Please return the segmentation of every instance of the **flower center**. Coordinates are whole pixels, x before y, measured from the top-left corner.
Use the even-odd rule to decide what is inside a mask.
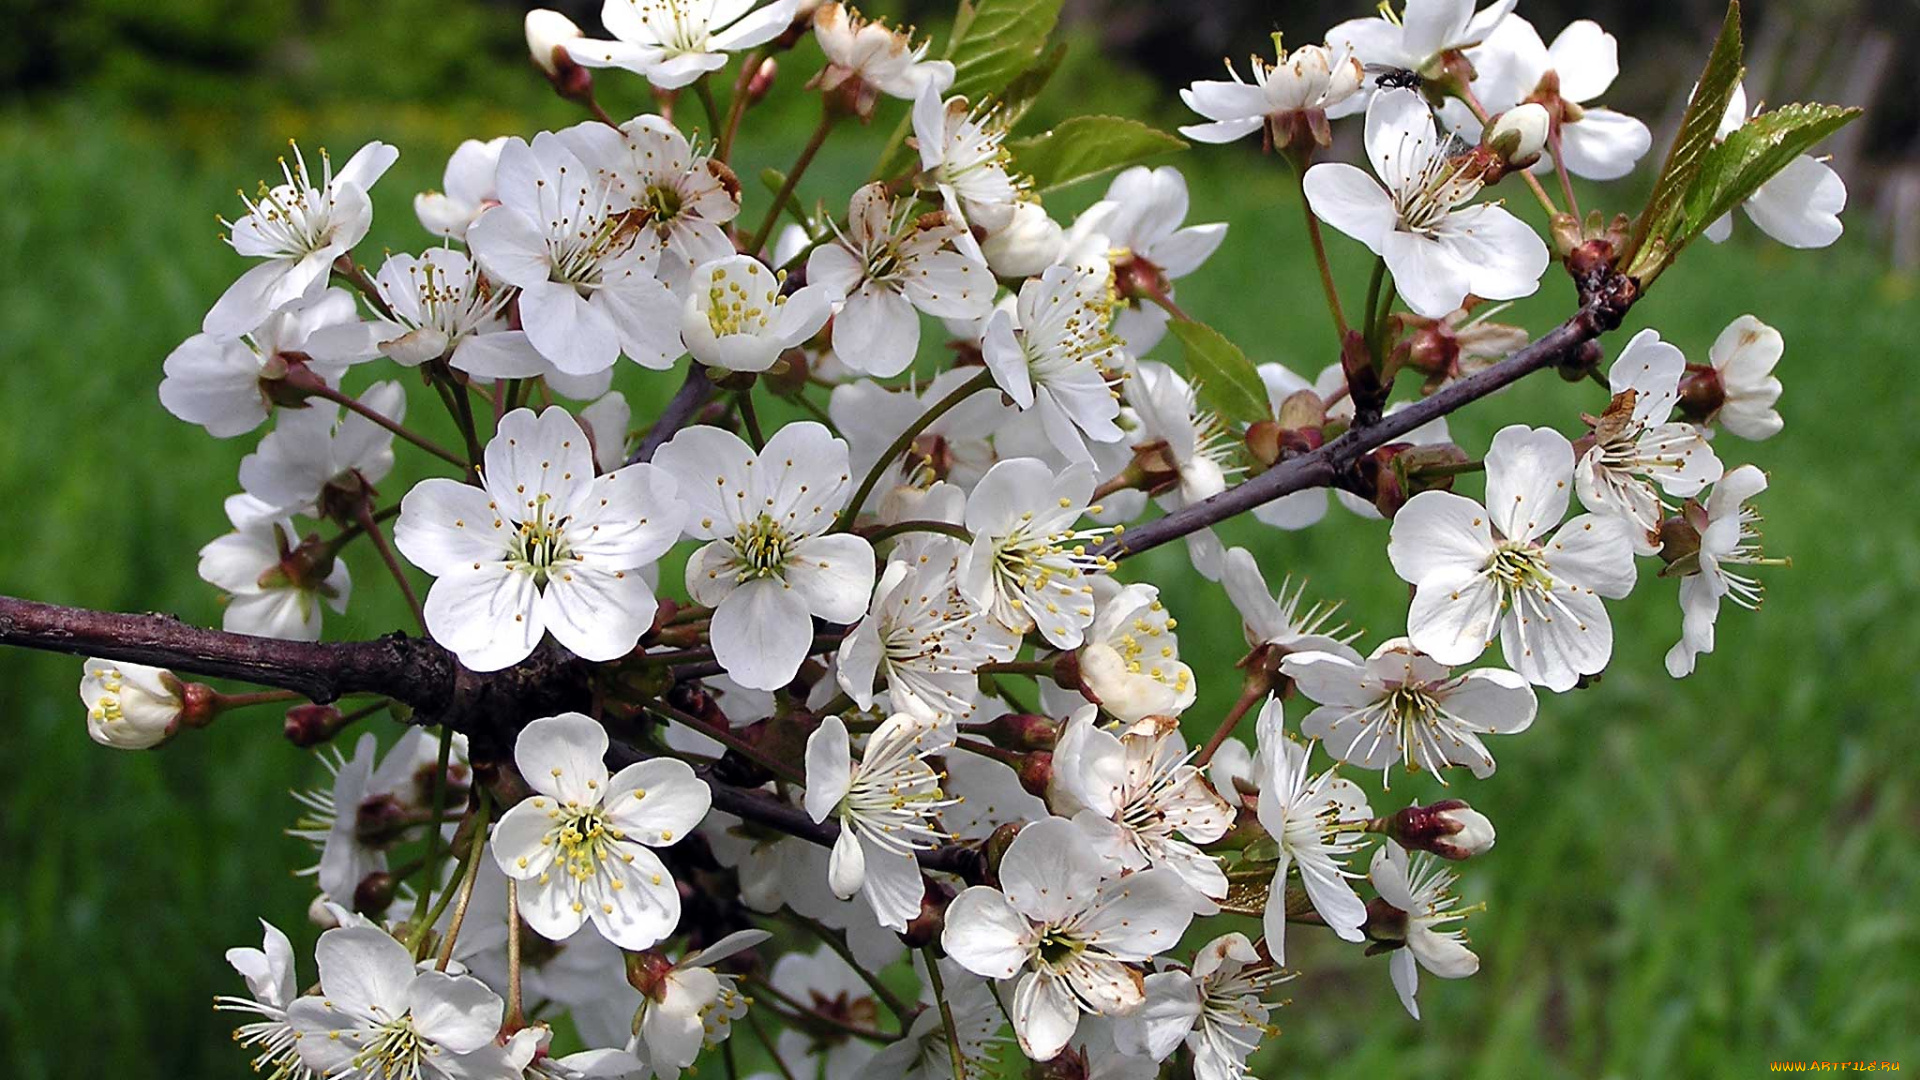
[[[422,1074],[423,1058],[430,1054],[438,1055],[439,1050],[425,1042],[414,1029],[410,1013],[387,1022],[374,1030],[370,1040],[351,1059],[352,1075],[385,1080],[417,1080]]]
[[[536,585],[544,585],[557,565],[572,560],[573,556],[565,534],[565,527],[570,519],[549,517],[545,507],[551,496],[543,494],[538,497],[537,513],[534,519],[521,522],[509,543],[507,561],[510,567],[531,574]]]
[[[789,537],[781,525],[768,514],[763,514],[736,533],[733,545],[739,557],[741,568],[738,579],[742,582],[757,578],[782,576],[788,553],[796,538]]]
[[[664,184],[654,184],[647,188],[640,202],[640,209],[649,213],[656,224],[672,221],[680,212],[683,204],[681,193],[675,188]]]
[[[576,803],[557,811],[561,822],[551,834],[557,847],[556,860],[564,872],[580,882],[590,881],[599,874],[602,862],[617,857],[610,851],[611,841],[623,838],[621,832],[609,825],[600,806],[582,807]]]
[[[1392,194],[1404,228],[1412,232],[1431,233],[1458,207],[1472,199],[1483,187],[1483,178],[1477,170],[1462,167],[1446,154],[1443,146],[1428,148],[1417,139],[1401,147],[1403,185]],[[1417,168],[1406,168],[1417,162]]]
[[[293,148],[295,162],[291,166],[284,157],[280,159],[284,183],[270,188],[262,181],[252,199],[241,193],[253,229],[275,249],[287,256],[297,256],[325,247],[331,238],[332,228],[331,164],[325,150],[321,151],[323,168],[322,185],[317,189],[312,185],[304,158],[296,143]],[[221,223],[232,229],[234,224],[223,219]]]
[[[1036,947],[1036,951],[1042,963],[1050,967],[1057,967],[1069,962],[1086,950],[1086,944],[1076,937],[1061,930],[1053,929],[1044,933]]]
[[[1492,575],[1505,590],[1551,592],[1554,586],[1554,579],[1547,567],[1541,550],[1534,544],[1506,540],[1499,545],[1483,571]]]
[[[749,275],[747,285],[717,270],[707,294],[708,301],[707,316],[710,328],[716,337],[744,334],[762,334],[771,326],[774,315],[785,302],[776,289],[763,288],[758,285],[759,274]]]

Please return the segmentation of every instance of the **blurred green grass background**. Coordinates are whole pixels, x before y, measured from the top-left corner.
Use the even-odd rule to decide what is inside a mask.
[[[1617,653],[1597,689],[1545,699],[1534,729],[1493,746],[1501,770],[1487,782],[1402,779],[1376,806],[1459,795],[1493,816],[1501,843],[1464,870],[1482,972],[1465,982],[1424,981],[1422,1023],[1404,1015],[1387,982],[1385,963],[1301,934],[1296,982],[1260,1076],[1625,1077],[1754,1075],[1776,1059],[1895,1060],[1919,1068],[1920,805],[1915,796],[1920,678],[1920,404],[1911,375],[1915,282],[1889,276],[1860,240],[1860,222],[1829,252],[1790,253],[1743,225],[1735,244],[1693,250],[1634,313],[1632,328],[1653,324],[1697,361],[1726,322],[1751,310],[1786,335],[1784,434],[1759,446],[1722,437],[1721,454],[1768,469],[1766,543],[1796,565],[1769,574],[1765,608],[1723,616],[1719,647],[1686,682],[1667,678],[1660,658],[1679,630],[1673,583],[1651,578],[1615,609]],[[226,528],[219,506],[252,439],[217,441],[167,415],[154,398],[162,360],[240,268],[211,220],[264,174],[289,136],[342,153],[375,136],[402,147],[402,161],[375,191],[376,226],[360,257],[426,245],[409,209],[461,137],[530,132],[577,119],[513,58],[518,20],[500,8],[458,8],[444,16],[405,0],[358,28],[313,36],[323,82],[171,81],[134,66],[117,87],[0,104],[0,501],[17,520],[0,560],[0,593],[218,624],[216,596],[193,575],[196,549]],[[0,667],[0,1053],[14,1076],[238,1076],[247,1066],[209,1000],[239,987],[220,952],[259,940],[254,918],[266,916],[310,944],[301,845],[281,834],[295,814],[286,789],[320,782],[319,764],[279,739],[276,713],[237,714],[156,754],[112,754],[86,740],[73,658],[6,651]],[[1197,219],[1232,222],[1228,245],[1180,289],[1182,304],[1264,360],[1281,360],[1309,376],[1328,360],[1329,327],[1303,249],[1290,177],[1239,146],[1183,154]],[[1406,593],[1384,560],[1385,524],[1333,513],[1322,527],[1292,535],[1236,523],[1229,538],[1252,548],[1270,577],[1305,576],[1373,641],[1400,632]],[[1237,691],[1238,621],[1222,593],[1192,576],[1177,546],[1146,557],[1127,576],[1161,583],[1204,691],[1189,726],[1207,732]],[[1569,433],[1604,404],[1599,389],[1539,376],[1452,419],[1456,439],[1472,450],[1507,422],[1550,423]],[[1082,46],[1034,124],[1096,109],[1180,122],[1154,87],[1094,62]],[[768,204],[757,169],[787,165],[812,123],[805,104],[753,113],[743,138],[750,221]],[[367,636],[408,625],[377,564],[363,548],[349,557],[360,592],[328,636]],[[840,200],[863,175],[895,112],[864,133],[837,135],[801,193]],[[1572,290],[1553,277],[1513,314],[1538,331],[1568,311]],[[623,364],[618,383],[637,404],[664,398],[676,381]],[[401,75],[390,31],[439,19]],[[604,76],[603,98],[617,114],[641,109],[636,81]],[[1359,249],[1336,238],[1337,270],[1348,289],[1365,283]],[[1582,192],[1585,204],[1631,210],[1631,188]],[[406,454],[384,492],[396,500],[424,465]],[[1096,183],[1049,202],[1061,216],[1100,193]],[[414,417],[437,436],[451,431],[416,392]]]

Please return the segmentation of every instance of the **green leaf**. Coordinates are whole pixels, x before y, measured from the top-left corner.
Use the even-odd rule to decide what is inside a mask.
[[[1060,42],[1037,62],[1016,76],[998,95],[1003,123],[1009,128],[1015,127],[1026,114],[1064,60],[1069,46]]]
[[[1626,261],[1628,274],[1646,284],[1662,270],[1678,246],[1672,242],[1684,213],[1686,199],[1714,146],[1715,137],[1743,73],[1743,48],[1739,0],[1730,0],[1723,26],[1681,122],[1681,126],[1639,220]]]
[[[1046,42],[1058,20],[1064,0],[963,0],[955,21],[954,35],[947,57],[955,64],[955,80],[950,92],[976,100],[985,95],[1001,93],[1016,77],[1040,61]]]
[[[1170,323],[1170,330],[1185,346],[1186,365],[1189,378],[1198,385],[1200,399],[1224,418],[1249,424],[1272,418],[1265,386],[1254,366],[1239,348],[1205,323],[1176,319]]]
[[[1818,104],[1792,104],[1753,118],[1710,152],[1685,202],[1685,212],[1677,240],[1685,243],[1739,205],[1796,158],[1862,114],[1860,109]]]
[[[1050,131],[1009,143],[1016,169],[1032,178],[1035,193],[1055,190],[1171,152],[1185,149],[1187,144],[1179,138],[1130,119],[1107,116],[1082,116],[1069,119]]]

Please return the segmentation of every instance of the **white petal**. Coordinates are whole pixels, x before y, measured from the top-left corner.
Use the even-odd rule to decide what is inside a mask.
[[[1553,429],[1511,425],[1495,434],[1485,458],[1487,482],[1487,507],[1495,527],[1510,541],[1528,541],[1543,535],[1561,521],[1567,510],[1574,459],[1570,442]]]
[[[749,689],[778,690],[793,680],[813,641],[813,624],[805,602],[797,591],[774,579],[764,578],[744,583],[718,605],[710,628],[716,659],[733,679]]]

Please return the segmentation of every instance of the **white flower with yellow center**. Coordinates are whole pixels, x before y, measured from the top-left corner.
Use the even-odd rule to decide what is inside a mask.
[[[736,975],[712,970],[715,964],[771,938],[765,930],[742,930],[730,934],[703,950],[684,957],[654,978],[633,1021],[627,1051],[646,1065],[662,1080],[676,1080],[683,1069],[690,1069],[702,1049],[727,1040],[733,1021],[745,1015],[752,1000],[739,993]]]
[[[1054,816],[1025,826],[1008,847],[998,870],[1002,889],[974,885],[960,894],[949,907],[942,936],[943,948],[957,963],[979,976],[999,980],[1019,978],[1007,1008],[1022,1051],[1035,1062],[1051,1059],[1072,1040],[1083,1013],[1123,1016],[1140,1008],[1145,998],[1142,975],[1132,966],[1175,947],[1193,918],[1187,888],[1174,871],[1156,868],[1118,877],[1118,868],[1088,846],[1085,833],[1068,820]]]
[[[1171,968],[1145,977],[1147,1001],[1138,1014],[1115,1023],[1116,1039],[1122,1050],[1162,1062],[1183,1044],[1193,1053],[1194,1080],[1243,1080],[1250,1075],[1245,1064],[1265,1036],[1274,1032],[1269,1019],[1279,1003],[1268,1000],[1274,989],[1291,978],[1263,956],[1243,934],[1228,933],[1199,948],[1189,970]]]
[[[1011,223],[1022,188],[1010,173],[1011,155],[1004,145],[1008,131],[1006,120],[996,109],[973,110],[964,96],[942,100],[942,89],[930,80],[920,89],[912,111],[913,138],[926,179],[938,191],[949,220],[963,228],[955,244],[972,259],[984,259],[971,230],[976,226],[992,234]]]
[[[373,216],[368,191],[398,158],[397,149],[377,141],[365,145],[336,173],[324,148],[317,184],[298,145],[290,144],[294,163],[281,159],[283,182],[272,186],[262,183],[253,199],[241,194],[248,212],[236,222],[221,221],[229,231],[228,242],[239,255],[263,260],[234,282],[204,317],[202,329],[208,334],[231,338],[253,330],[278,309],[314,299],[323,290],[336,258],[349,251],[367,235]]]
[[[643,75],[656,89],[672,90],[687,86],[703,75],[726,66],[728,53],[754,48],[773,39],[795,21],[800,0],[780,0],[756,9],[756,0],[606,0],[602,8],[602,23],[615,40],[575,39],[564,43],[569,56],[584,67],[619,67]]]
[[[818,423],[796,422],[781,428],[758,454],[734,434],[709,426],[686,427],[656,453],[655,462],[678,480],[680,495],[688,501],[687,535],[709,542],[688,560],[684,581],[695,602],[715,608],[709,635],[717,661],[736,682],[750,689],[775,691],[789,684],[813,646],[813,617],[841,625],[860,619],[872,590],[875,574],[872,547],[863,537],[828,531],[851,494],[847,445]]]
[[[616,129],[592,120],[558,132],[559,138],[606,183],[613,205],[637,212],[642,243],[654,252],[662,280],[678,292],[698,266],[735,253],[725,227],[739,214],[741,202],[738,181],[725,165],[700,152],[673,124],[660,116],[640,115]]]
[[[1614,398],[1605,414],[1593,423],[1593,445],[1579,458],[1574,475],[1579,500],[1589,510],[1622,518],[1631,526],[1636,553],[1650,556],[1659,549],[1658,531],[1666,510],[1659,492],[1688,499],[1721,477],[1723,466],[1699,428],[1682,420],[1670,420],[1686,365],[1681,350],[1663,341],[1650,327],[1635,335],[1610,368],[1609,381]]]
[[[976,672],[984,663],[1011,660],[1018,651],[1019,637],[961,595],[955,574],[963,547],[955,541],[923,547],[889,563],[876,586],[868,613],[842,642],[834,669],[839,684],[862,710],[872,707],[876,680],[885,687],[892,709],[932,718],[963,722],[973,716],[980,694]]]
[[[1226,222],[1184,226],[1190,203],[1187,182],[1178,168],[1137,166],[1122,171],[1113,181],[1104,197],[1076,219],[1067,236],[1067,247],[1073,251],[1104,237],[1106,258],[1113,266],[1116,277],[1133,283],[1136,289],[1157,289],[1172,297],[1173,282],[1194,272],[1217,250],[1228,234]],[[1114,317],[1113,334],[1135,356],[1146,354],[1163,339],[1170,316],[1165,307],[1132,292]]]
[[[1572,446],[1555,430],[1514,425],[1497,432],[1486,455],[1486,506],[1453,492],[1429,491],[1414,496],[1393,519],[1388,553],[1397,573],[1416,588],[1407,623],[1412,646],[1449,666],[1470,663],[1499,635],[1507,665],[1536,685],[1562,692],[1605,667],[1612,650],[1612,627],[1601,597],[1624,598],[1636,584],[1631,528],[1619,517],[1590,514],[1575,517],[1554,531],[1567,510],[1573,469]]]
[[[148,749],[162,744],[178,730],[184,707],[179,680],[169,671],[143,665],[94,658],[85,662],[79,695],[87,710],[88,731],[93,740],[101,745],[121,749]]]
[[[582,161],[560,136],[542,131],[530,143],[514,137],[502,148],[497,176],[499,204],[485,211],[467,232],[468,247],[491,281],[519,288],[518,312],[529,343],[563,375],[591,376],[609,369],[622,353],[643,366],[657,370],[669,367],[685,350],[676,332],[677,301],[656,277],[658,249],[641,237],[646,218],[605,175]]]
[[[1108,713],[1128,724],[1152,715],[1177,716],[1194,702],[1196,690],[1192,670],[1179,659],[1179,643],[1174,631],[1178,624],[1161,603],[1157,587],[1145,584],[1120,585],[1104,575],[1092,579],[1097,612],[1078,654],[1082,684]]]
[[[1785,426],[1776,406],[1784,388],[1773,372],[1785,352],[1783,336],[1776,330],[1749,313],[1736,319],[1719,334],[1708,354],[1713,381],[1703,421],[1719,425],[1740,438],[1759,441],[1778,433]]]
[[[1073,716],[1055,749],[1053,781],[1065,799],[1056,800],[1063,808],[1069,801],[1078,807],[1073,819],[1099,854],[1130,871],[1159,866],[1174,871],[1193,893],[1186,898],[1197,914],[1214,914],[1218,909],[1204,897],[1216,900],[1227,896],[1228,881],[1218,862],[1197,846],[1218,840],[1234,823],[1234,808],[1216,793],[1193,764],[1174,717],[1153,715],[1112,731],[1094,725],[1094,709],[1088,708]]]
[[[675,930],[682,905],[676,884],[651,848],[669,846],[684,838],[705,816],[712,802],[709,788],[684,762],[660,757],[633,764],[610,776],[602,760],[610,743],[603,727],[580,713],[567,713],[530,722],[521,732],[515,746],[515,765],[535,793],[502,816],[491,844],[494,858],[507,876],[520,882],[519,913],[540,936],[563,942],[590,920],[603,937],[627,950],[646,950]]]
[[[1024,283],[1013,311],[997,310],[987,324],[981,346],[984,360],[996,383],[1022,411],[1034,410],[1049,444],[1070,462],[1091,462],[1094,457],[1085,442],[1116,443],[1125,437],[1116,420],[1121,414],[1115,383],[1120,381],[1125,360],[1110,329],[1114,306],[1111,274],[1104,268],[1057,265]]]
[[[1478,736],[1517,733],[1531,725],[1537,711],[1536,693],[1522,676],[1499,668],[1479,668],[1454,676],[1452,669],[1415,650],[1404,637],[1385,641],[1363,662],[1330,652],[1296,652],[1284,657],[1281,668],[1306,698],[1320,705],[1301,721],[1302,734],[1322,741],[1334,758],[1364,768],[1382,770],[1384,780],[1397,760],[1410,771],[1424,770],[1437,776],[1451,766],[1465,766],[1481,779],[1494,773],[1494,761]]]
[[[524,330],[510,328],[506,310],[517,292],[489,281],[466,253],[452,248],[432,248],[417,257],[407,254],[390,255],[375,278],[376,287],[392,315],[373,324],[382,354],[409,368],[444,357],[452,368],[483,378],[523,378],[544,375],[554,369],[529,340]]]
[[[316,949],[321,993],[296,999],[287,1009],[300,1059],[315,1073],[331,1080],[516,1080],[518,1075],[497,1039],[505,1008],[500,997],[474,977],[416,968],[411,952],[383,930],[371,926],[338,927],[322,934]]]
[[[924,760],[952,745],[952,723],[899,712],[884,722],[870,737],[858,761],[853,760],[848,729],[838,716],[827,716],[807,740],[805,808],[816,823],[834,816],[841,826],[829,864],[829,885],[842,900],[862,892],[883,926],[901,932],[920,912],[925,887],[914,852],[931,849],[948,838],[934,815],[949,802],[940,788],[941,776]]]
[[[962,594],[1018,635],[1036,629],[1057,649],[1078,649],[1097,610],[1088,576],[1112,570],[1112,561],[1088,551],[1088,545],[1098,543],[1108,529],[1078,529],[1077,520],[1088,511],[1095,480],[1087,465],[1074,465],[1057,475],[1043,462],[1032,457],[1001,461],[987,472],[968,500],[964,522],[974,538],[957,571]]]
[[[1372,817],[1364,791],[1350,781],[1336,776],[1332,768],[1318,774],[1309,773],[1311,746],[1295,742],[1284,732],[1284,714],[1279,699],[1270,697],[1257,719],[1258,759],[1263,769],[1257,805],[1258,819],[1280,850],[1263,915],[1263,928],[1268,949],[1275,963],[1284,965],[1288,872],[1297,868],[1308,899],[1323,921],[1343,940],[1360,942],[1367,909],[1347,880],[1361,876],[1346,869],[1346,859],[1361,847],[1361,827]]]
[[[818,333],[832,315],[831,293],[822,286],[808,285],[787,296],[782,294],[783,277],[750,255],[735,255],[702,265],[692,275],[680,316],[681,335],[695,360],[710,367],[731,371],[758,372],[767,370],[786,350],[796,347]]]
[[[216,1010],[252,1014],[260,1019],[245,1022],[234,1031],[233,1038],[241,1047],[260,1050],[252,1062],[253,1071],[272,1080],[313,1080],[315,1074],[300,1058],[292,1025],[288,1022],[287,1009],[300,995],[290,940],[276,926],[261,920],[265,938],[261,949],[237,948],[226,950],[225,959],[246,981],[250,997],[222,995],[213,999]]]
[[[1469,911],[1457,908],[1458,898],[1449,894],[1457,876],[1433,856],[1422,851],[1410,860],[1406,850],[1389,840],[1376,850],[1368,876],[1382,900],[1406,915],[1405,946],[1391,953],[1390,976],[1405,1008],[1416,1021],[1420,1017],[1416,996],[1419,967],[1446,979],[1464,978],[1477,972],[1480,960],[1467,946],[1463,928],[1453,925],[1464,919]]]
[[[274,410],[276,392],[296,360],[335,388],[350,365],[379,355],[377,337],[360,320],[354,297],[342,289],[326,289],[308,304],[280,308],[240,335],[195,334],[166,357],[159,395],[162,405],[177,418],[203,426],[214,437],[227,438],[255,429]]]
[[[1183,102],[1209,122],[1180,127],[1182,134],[1197,141],[1216,144],[1234,141],[1261,129],[1274,119],[1303,110],[1325,110],[1336,107],[1359,91],[1365,78],[1362,62],[1345,49],[1337,53],[1323,45],[1308,45],[1286,52],[1279,49],[1279,35],[1275,34],[1276,62],[1270,64],[1258,55],[1249,58],[1254,81],[1246,83],[1228,61],[1229,81],[1200,80],[1179,92]]]
[[[1332,27],[1326,37],[1331,50],[1353,57],[1376,74],[1372,85],[1362,85],[1360,92],[1329,108],[1329,116],[1342,117],[1362,110],[1377,94],[1380,74],[1403,69],[1426,75],[1439,74],[1433,69],[1448,52],[1470,48],[1484,41],[1516,7],[1517,0],[1498,0],[1475,12],[1475,0],[1406,0],[1398,12],[1385,0],[1375,16],[1348,20]]]
[[[667,471],[643,462],[596,477],[591,444],[567,411],[552,406],[538,416],[524,408],[506,415],[486,449],[482,488],[443,478],[426,479],[406,494],[394,533],[396,546],[413,563],[437,578],[423,606],[429,633],[475,671],[496,671],[526,659],[548,631],[576,656],[596,662],[616,659],[631,651],[652,622],[657,603],[643,571],[677,541],[686,510]]]

